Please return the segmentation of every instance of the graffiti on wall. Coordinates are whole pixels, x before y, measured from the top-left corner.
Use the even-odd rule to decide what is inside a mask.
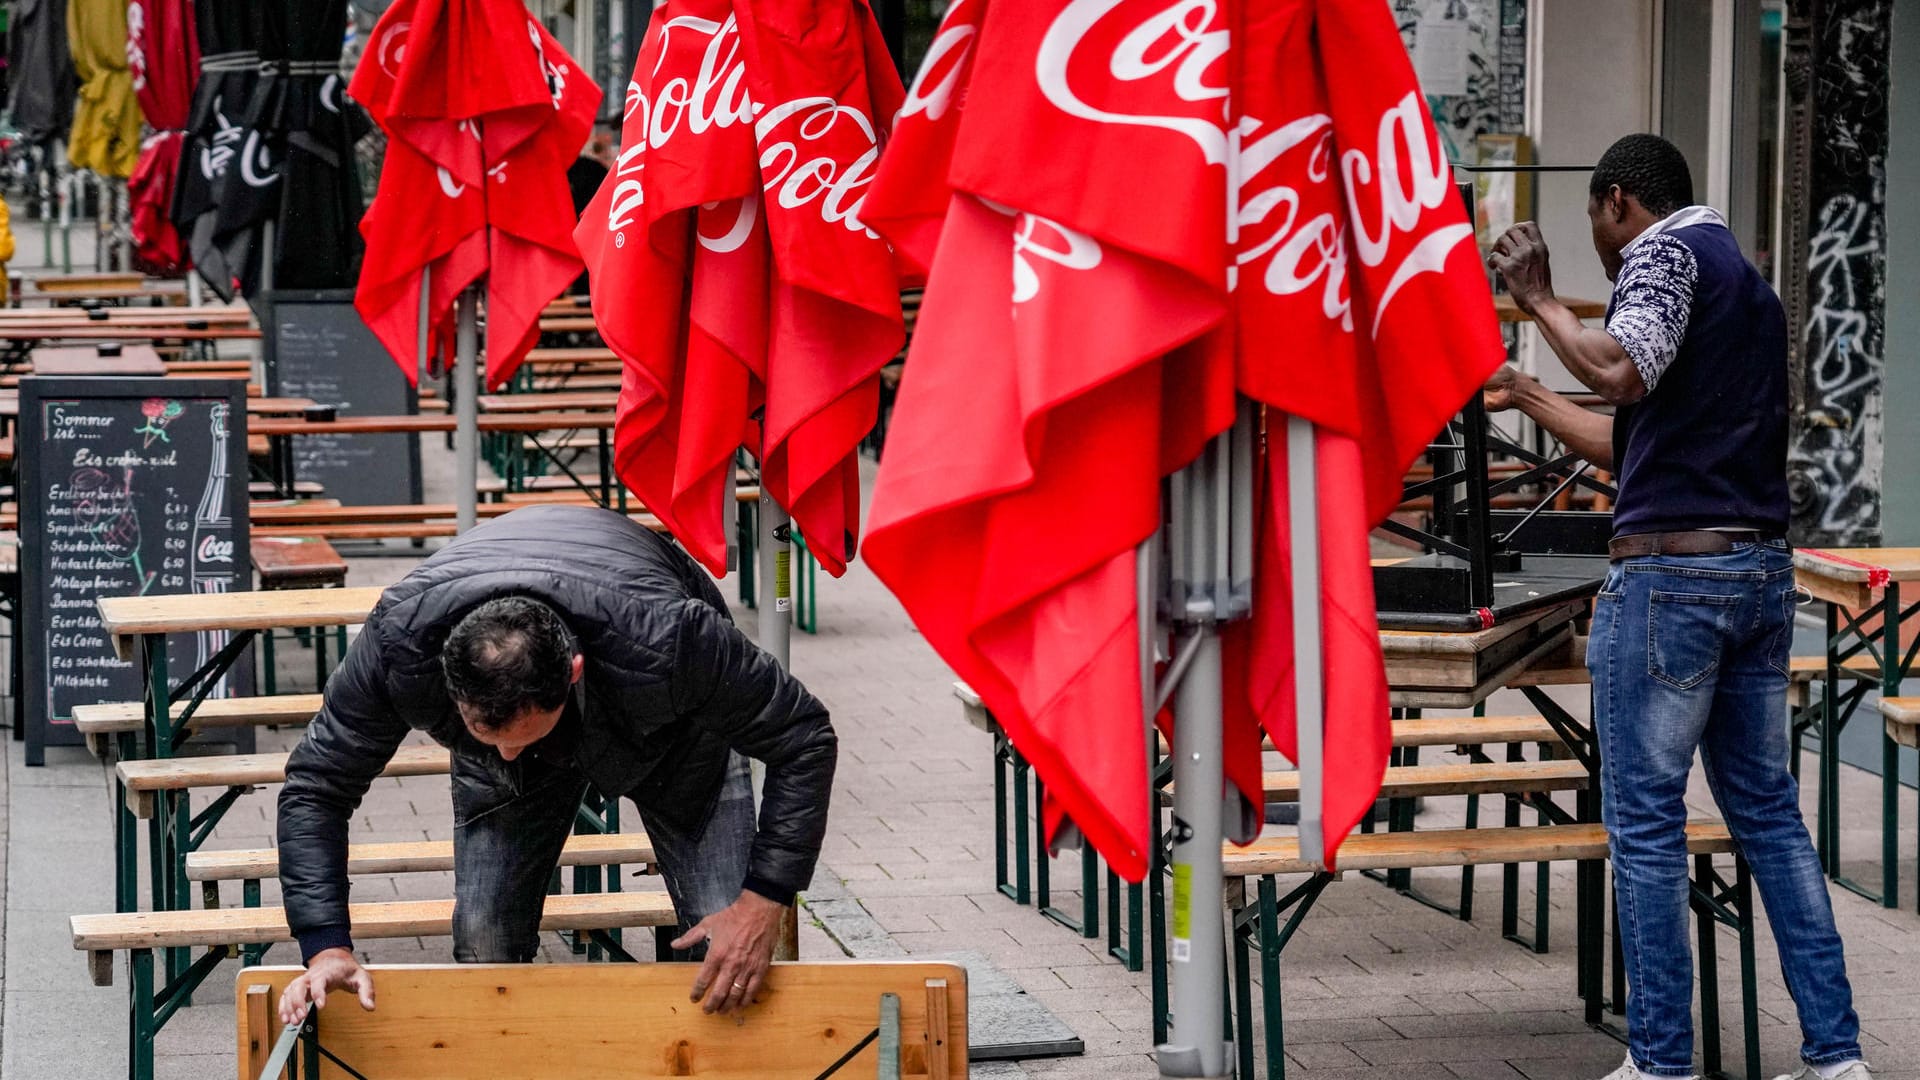
[[[1436,41],[1444,41],[1445,51],[1459,50],[1459,57],[1441,57],[1442,82],[1435,83],[1433,67],[1422,71],[1430,109],[1453,162],[1473,163],[1475,135],[1525,130],[1526,0],[1390,0],[1404,41],[1419,66],[1431,65]],[[1424,29],[1430,37],[1423,52],[1421,36]]]
[[[1866,546],[1880,543],[1883,436],[1882,401],[1885,323],[1885,161],[1888,143],[1888,34],[1891,0],[1837,0],[1824,5],[1813,26],[1813,112],[1806,320],[1802,333],[1804,364],[1789,460],[1795,539],[1803,543],[1837,546]]]

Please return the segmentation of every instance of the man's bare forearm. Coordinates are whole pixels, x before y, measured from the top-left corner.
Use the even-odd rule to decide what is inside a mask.
[[[1613,418],[1578,405],[1534,379],[1522,377],[1514,386],[1514,406],[1567,446],[1569,450],[1599,468],[1613,470]]]
[[[1573,376],[1607,401],[1617,405],[1631,404],[1646,395],[1646,385],[1625,349],[1606,330],[1585,326],[1573,312],[1558,300],[1549,298],[1535,304],[1533,313],[1535,324],[1551,349]]]

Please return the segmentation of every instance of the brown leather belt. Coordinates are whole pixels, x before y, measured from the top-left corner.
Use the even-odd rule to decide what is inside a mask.
[[[1767,537],[1756,531],[1725,531],[1698,530],[1692,531],[1637,534],[1612,539],[1609,544],[1609,554],[1612,561],[1645,556],[1718,554],[1731,552],[1736,544],[1763,542]]]

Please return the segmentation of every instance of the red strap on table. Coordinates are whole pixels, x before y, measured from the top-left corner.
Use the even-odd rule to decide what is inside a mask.
[[[1474,610],[1480,624],[1480,629],[1484,630],[1493,628],[1496,622],[1493,611],[1489,608],[1482,607]]]
[[[1886,568],[1844,557],[1831,552],[1817,549],[1801,549],[1808,554],[1837,564],[1867,571],[1868,575],[1867,582],[1870,588],[1883,588],[1891,584],[1891,571]]]

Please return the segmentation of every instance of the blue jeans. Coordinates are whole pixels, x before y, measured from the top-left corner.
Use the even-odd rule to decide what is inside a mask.
[[[1688,928],[1689,880],[1684,801],[1696,746],[1714,799],[1754,876],[1773,929],[1785,980],[1798,1009],[1805,1062],[1824,1064],[1859,1058],[1858,1025],[1825,879],[1799,809],[1797,784],[1788,771],[1786,704],[1795,594],[1790,551],[1779,543],[1741,545],[1721,555],[1640,557],[1614,563],[1596,601],[1588,657],[1602,766],[1603,817],[1608,831],[1627,979],[1629,1048],[1636,1067],[1655,1076],[1691,1076],[1693,967]]]
[[[550,880],[588,782],[576,769],[528,755],[508,764],[489,754],[486,758],[457,754],[453,757],[455,879],[454,956],[460,963],[525,963],[538,952],[539,925]],[[731,755],[713,811],[698,830],[683,831],[640,811],[676,913],[681,933],[737,900],[747,873],[755,831],[749,762],[738,753]],[[682,958],[704,959],[704,942]]]

